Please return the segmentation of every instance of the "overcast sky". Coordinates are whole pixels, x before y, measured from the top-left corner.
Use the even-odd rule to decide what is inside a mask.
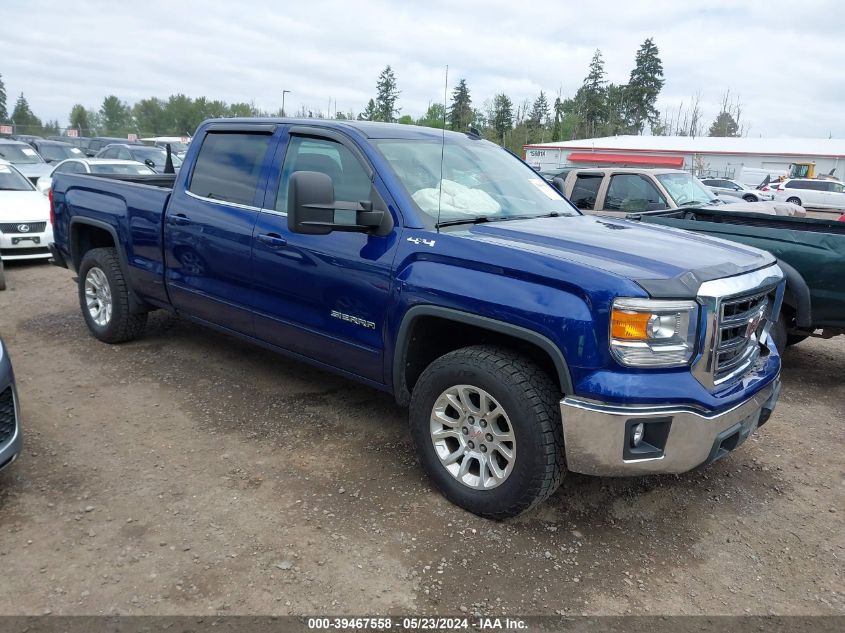
[[[360,112],[374,93],[378,74],[387,63],[393,66],[399,83],[401,114],[421,115],[431,101],[442,101],[444,67],[449,64],[449,84],[466,77],[475,106],[503,91],[517,103],[536,97],[540,90],[571,97],[581,83],[595,48],[602,49],[610,82],[627,82],[637,48],[646,37],[653,36],[663,62],[666,81],[658,108],[673,108],[699,91],[707,126],[715,116],[725,89],[739,95],[750,136],[845,137],[845,16],[841,0],[757,1],[728,2],[723,0],[586,1],[440,0],[310,0],[290,2],[266,0],[173,0],[52,2],[45,0],[4,0],[0,5],[0,70],[7,89],[10,112],[18,94],[23,90],[37,116],[65,124],[74,102],[97,109],[106,95],[113,94],[130,103],[145,97],[180,93],[230,101],[251,101],[267,111],[280,107],[282,90],[287,88],[286,107],[289,113],[301,106],[325,111],[336,101],[338,110]]]

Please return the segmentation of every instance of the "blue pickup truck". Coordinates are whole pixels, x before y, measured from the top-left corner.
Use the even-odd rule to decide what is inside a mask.
[[[608,476],[685,472],[724,456],[768,420],[779,394],[780,358],[768,335],[783,297],[783,277],[772,256],[755,248],[668,228],[582,214],[516,156],[474,135],[410,126],[360,122],[276,119],[208,120],[199,127],[178,175],[123,177],[56,174],[51,193],[55,264],[77,271],[81,312],[94,337],[113,344],[141,337],[149,310],[165,309],[209,327],[241,337],[393,394],[408,409],[412,440],[422,467],[450,501],[492,519],[514,516],[538,504],[558,487],[566,471]]]

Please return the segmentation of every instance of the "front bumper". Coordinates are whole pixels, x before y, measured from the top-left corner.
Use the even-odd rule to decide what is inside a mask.
[[[21,449],[22,441],[20,426],[20,406],[15,388],[14,377],[8,358],[4,351],[0,348],[0,471],[14,462]],[[3,397],[7,392],[7,388],[11,393],[11,408]]]
[[[761,425],[768,420],[779,396],[781,385],[779,375],[751,397],[727,410],[714,414],[688,407],[624,406],[609,405],[567,396],[560,402],[567,467],[571,471],[598,476],[624,476],[660,473],[682,473],[716,460],[736,448]],[[630,441],[632,427],[640,422],[645,423],[644,445],[634,448]]]
[[[51,255],[49,245],[53,240],[52,229],[48,222],[46,230],[38,233],[0,233],[0,254],[4,260],[48,259]]]

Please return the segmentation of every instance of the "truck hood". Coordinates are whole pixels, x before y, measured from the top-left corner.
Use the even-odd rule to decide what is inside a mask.
[[[45,221],[49,220],[49,201],[44,195],[37,191],[0,191],[0,223],[27,223]]]
[[[706,281],[745,273],[774,263],[774,257],[762,250],[736,243],[675,229],[613,218],[582,215],[583,216],[504,221],[473,226],[468,235],[473,239],[492,242],[590,266],[633,280],[654,297],[695,297],[701,284]]]

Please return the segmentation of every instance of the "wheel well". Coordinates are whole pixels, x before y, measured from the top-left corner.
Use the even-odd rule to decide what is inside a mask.
[[[108,247],[114,247],[116,246],[113,236],[108,230],[98,227],[82,223],[72,225],[71,232],[72,256],[74,268],[78,269],[81,261],[86,252],[95,248]]]
[[[559,385],[563,385],[568,376],[562,381],[554,361],[548,352],[538,345],[524,339],[474,325],[436,316],[420,316],[414,320],[408,333],[399,389],[400,401],[410,397],[410,393],[423,371],[436,359],[454,350],[478,344],[490,344],[510,349],[528,357],[550,376]]]

